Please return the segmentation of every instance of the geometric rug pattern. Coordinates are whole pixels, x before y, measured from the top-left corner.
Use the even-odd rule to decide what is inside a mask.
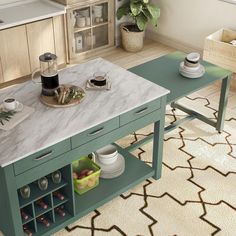
[[[121,235],[134,236],[200,236],[216,235],[223,236],[236,236],[236,114],[228,108],[223,132],[219,134],[214,128],[198,120],[194,120],[184,124],[165,135],[162,178],[157,181],[151,178],[113,200],[55,234],[55,236],[117,236]],[[217,114],[217,105],[210,102],[207,98],[199,97],[196,93],[191,96],[182,99],[181,103],[194,109],[214,120]],[[154,126],[150,125],[118,141],[119,145],[125,147],[151,134]],[[133,152],[136,157],[151,164],[152,148],[152,141]],[[184,113],[167,107],[166,120],[169,123],[184,117]]]

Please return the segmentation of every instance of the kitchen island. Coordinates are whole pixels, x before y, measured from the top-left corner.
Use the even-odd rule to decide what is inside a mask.
[[[6,236],[24,235],[23,227],[27,226],[35,235],[50,235],[83,216],[115,197],[146,179],[150,177],[157,179],[161,177],[162,152],[163,146],[164,117],[165,111],[167,90],[130,72],[100,58],[80,65],[63,70],[59,72],[60,83],[77,85],[84,88],[87,80],[93,77],[94,72],[101,71],[106,72],[112,84],[111,90],[98,91],[92,90],[86,91],[86,96],[83,102],[77,106],[69,108],[53,108],[47,107],[40,103],[39,99],[41,88],[29,82],[9,88],[0,90],[0,99],[2,100],[7,97],[13,97],[28,106],[35,108],[35,113],[11,131],[0,131],[0,183],[1,187],[0,202],[0,228]],[[99,186],[81,196],[74,192],[71,162],[123,137],[154,122],[153,166],[149,166],[136,158],[126,150],[118,147],[118,151],[125,157],[125,172],[119,177],[112,179],[101,179]],[[45,176],[49,179],[49,185],[46,191],[39,190],[34,182]],[[50,180],[51,173],[60,169],[63,178],[62,182],[57,185]],[[30,198],[22,198],[18,190],[28,184],[31,190]],[[51,222],[50,227],[46,227],[36,219],[44,214]],[[36,202],[40,199],[47,201],[49,208],[45,210],[38,209]],[[62,204],[66,212],[66,217],[57,216],[55,209]],[[54,191],[59,191],[67,197],[61,202],[54,198]],[[30,216],[27,220],[21,218],[20,210],[27,211]]]

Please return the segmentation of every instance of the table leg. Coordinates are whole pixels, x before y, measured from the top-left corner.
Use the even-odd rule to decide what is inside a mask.
[[[221,91],[219,103],[218,114],[216,125],[216,128],[218,132],[221,132],[223,129],[225,116],[227,104],[228,102],[228,95],[230,86],[230,82],[231,76],[229,76],[222,80],[221,89]]]
[[[154,123],[154,127],[153,144],[153,160],[152,160],[154,171],[155,169],[155,173],[153,177],[156,180],[161,178],[162,166],[163,151],[164,139],[164,133],[165,115],[165,105],[164,103],[162,110],[162,115],[160,120]]]

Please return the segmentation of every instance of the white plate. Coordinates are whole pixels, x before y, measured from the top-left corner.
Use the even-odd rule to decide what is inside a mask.
[[[199,70],[193,73],[193,72],[191,73],[186,71],[182,69],[181,68],[180,66],[179,70],[180,74],[185,77],[188,78],[198,78],[203,76],[205,72],[205,69],[201,64]]]
[[[181,70],[183,70],[187,72],[187,71],[191,73],[195,73],[195,72],[200,70],[201,69],[201,65],[200,64],[196,67],[189,67],[184,64],[184,62],[181,62],[180,65]]]
[[[115,178],[121,175],[122,175],[125,170],[125,167],[122,168],[124,169],[122,169],[118,172],[111,174],[106,174],[101,172],[100,177],[100,178],[107,179]]]

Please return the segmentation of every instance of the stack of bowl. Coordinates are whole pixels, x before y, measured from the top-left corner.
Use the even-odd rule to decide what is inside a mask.
[[[118,152],[115,146],[110,144],[96,151],[94,155],[95,162],[101,167],[101,172],[100,177],[108,179],[117,177],[121,175],[124,172],[125,168],[125,162],[124,157],[120,154]]]
[[[203,76],[205,72],[205,71],[204,67],[200,64],[199,59],[200,61],[200,54],[195,52],[194,52],[192,53],[191,53],[186,56],[184,61],[180,63],[180,66],[179,70],[180,74],[184,76],[184,77],[191,78],[198,78]]]

